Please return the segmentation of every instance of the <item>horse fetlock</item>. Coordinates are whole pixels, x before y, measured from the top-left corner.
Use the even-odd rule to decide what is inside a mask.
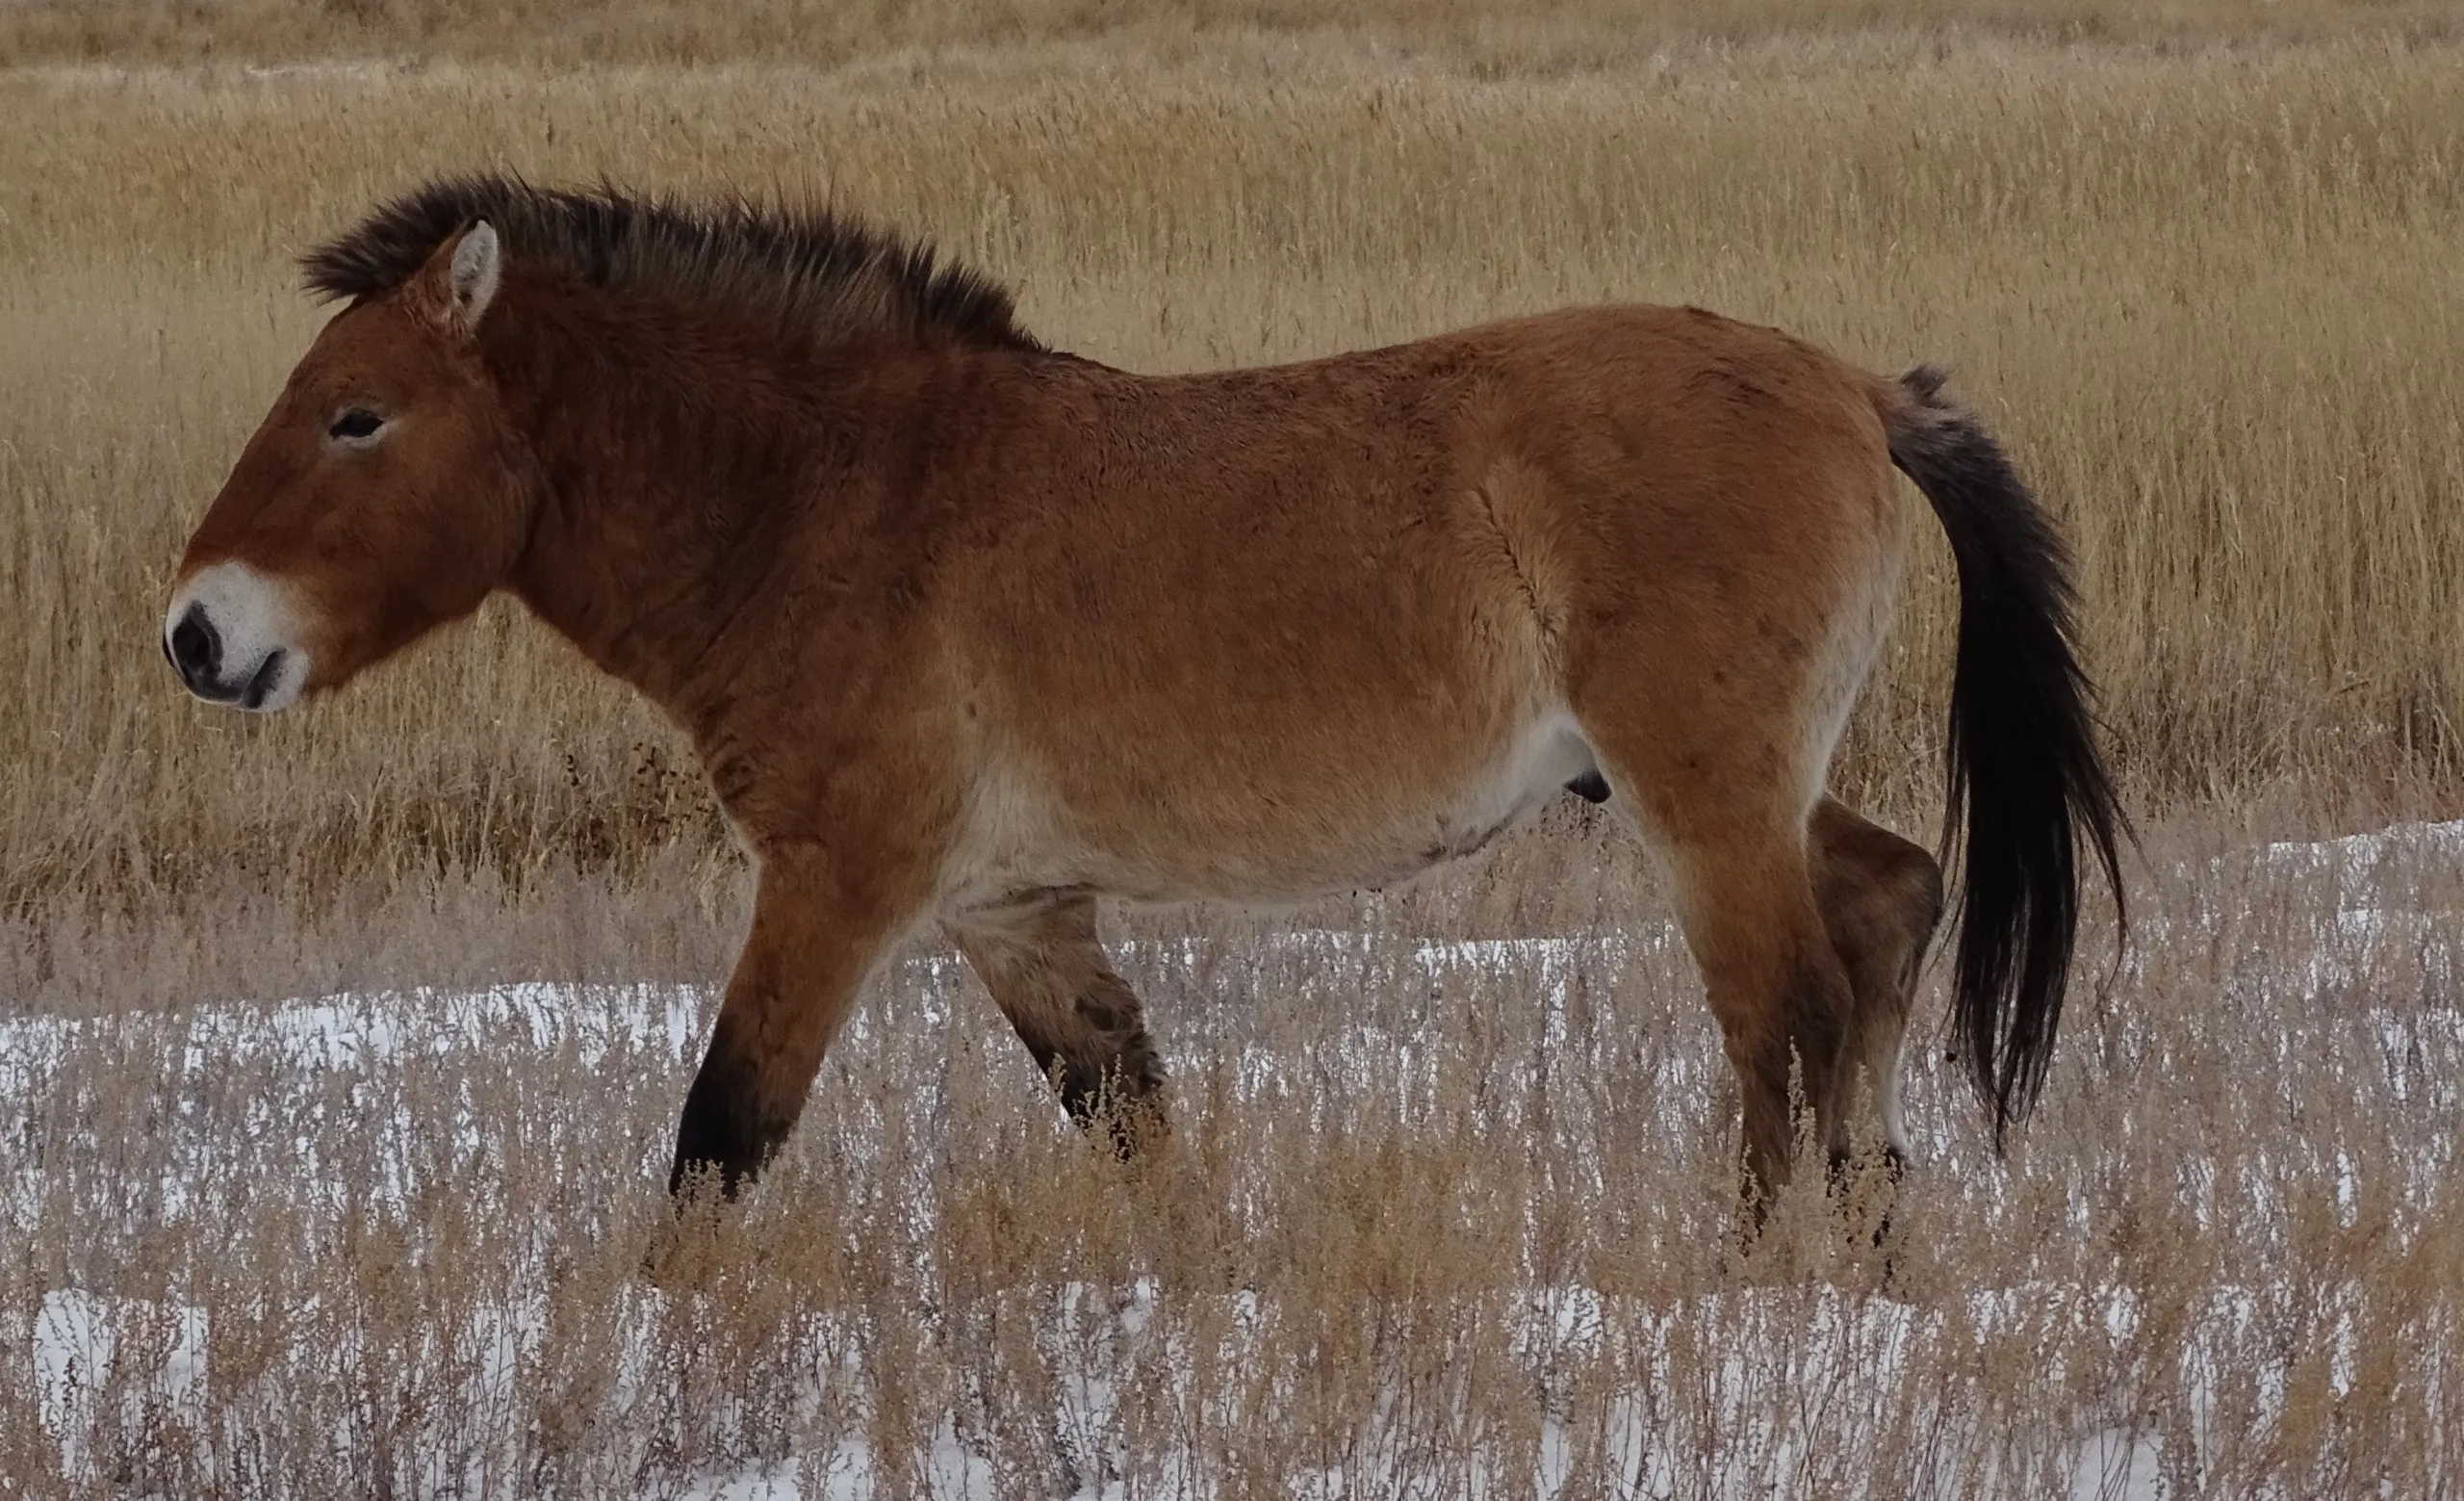
[[[797,1110],[764,1100],[756,1080],[734,1060],[714,1050],[695,1078],[681,1111],[669,1184],[670,1195],[682,1197],[704,1182],[715,1182],[722,1198],[732,1200],[764,1169],[795,1124]]]
[[[1098,1060],[1072,1060],[1052,1071],[1065,1110],[1074,1124],[1108,1142],[1116,1155],[1127,1160],[1145,1145],[1168,1132],[1161,1097],[1165,1074],[1151,1046],[1141,1037],[1137,1048]]]

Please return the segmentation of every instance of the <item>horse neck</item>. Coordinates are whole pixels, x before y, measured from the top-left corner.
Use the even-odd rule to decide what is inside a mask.
[[[834,444],[812,420],[814,391],[846,383],[843,362],[827,362],[808,349],[774,349],[667,319],[619,317],[570,299],[533,306],[492,340],[490,362],[517,428],[526,436],[541,478],[529,538],[508,582],[528,607],[603,668],[633,686],[688,727],[700,731],[726,690],[709,666],[720,636],[771,577],[792,521],[814,514],[805,496],[834,488]],[[873,395],[848,422],[895,421]]]

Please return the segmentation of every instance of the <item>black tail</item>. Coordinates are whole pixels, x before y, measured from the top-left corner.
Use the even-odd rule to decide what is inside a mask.
[[[2095,743],[2089,681],[2075,655],[2074,594],[2066,547],[2001,452],[1974,418],[1939,398],[1943,374],[1921,366],[1899,379],[1906,400],[1889,417],[1889,458],[1925,493],[1946,534],[1957,564],[1960,610],[1949,730],[1945,855],[1964,853],[1953,1030],[1973,1080],[1992,1117],[1996,1146],[2036,1100],[2051,1057],[2077,928],[2081,838],[2104,869],[2119,918],[2124,910],[2117,842],[2129,832]]]

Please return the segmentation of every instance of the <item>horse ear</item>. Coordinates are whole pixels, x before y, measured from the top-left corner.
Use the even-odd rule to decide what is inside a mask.
[[[449,333],[467,334],[475,329],[500,286],[502,262],[501,242],[492,224],[478,220],[438,248],[420,274],[421,300],[432,318]]]

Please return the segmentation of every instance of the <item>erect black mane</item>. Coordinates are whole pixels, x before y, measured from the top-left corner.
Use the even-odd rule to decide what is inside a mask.
[[[1015,325],[1009,292],[969,268],[940,262],[932,248],[814,210],[782,211],[737,196],[706,203],[633,195],[608,186],[588,193],[545,189],[495,174],[435,180],[378,208],[353,229],[302,257],[308,288],[324,298],[355,299],[382,295],[411,277],[448,238],[478,220],[496,228],[508,264],[547,262],[593,286],[687,295],[834,337],[886,334],[991,347],[1041,348]]]

